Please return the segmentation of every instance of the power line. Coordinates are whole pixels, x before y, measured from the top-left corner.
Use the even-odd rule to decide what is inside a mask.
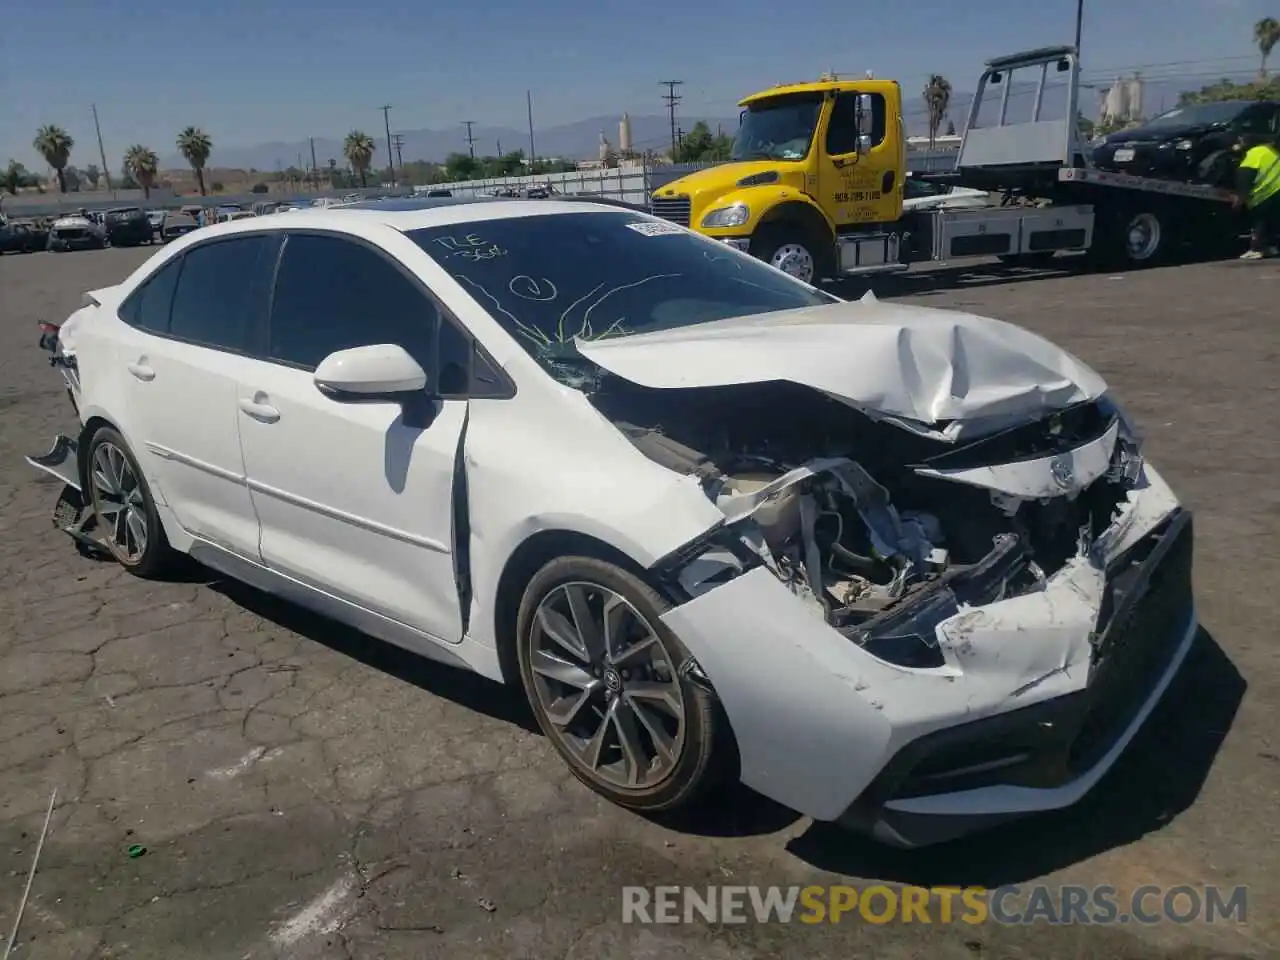
[[[381,109],[384,114],[384,124],[386,136],[388,155],[388,160],[390,171],[390,179],[393,187],[396,183],[396,175],[394,158],[392,154],[393,148],[392,140],[389,123],[389,112],[392,106],[388,104],[382,106]]]
[[[676,93],[676,89],[683,85],[684,81],[680,80],[659,81],[659,85],[667,86],[668,92],[662,96],[668,107],[670,126],[672,158],[674,161],[677,149],[676,107],[683,98],[681,94]]]
[[[474,160],[475,154],[475,150],[474,146],[475,140],[472,134],[472,128],[477,121],[468,120],[460,122],[466,127],[466,139],[468,144],[470,157]]]

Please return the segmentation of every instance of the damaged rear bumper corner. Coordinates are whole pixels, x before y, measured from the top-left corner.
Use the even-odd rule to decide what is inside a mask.
[[[1020,816],[1074,805],[1116,762],[1166,690],[1194,642],[1196,623],[1190,588],[1192,522],[1153,470],[1148,483],[1088,558],[1077,558],[1036,591],[968,609],[937,627],[947,657],[946,667],[922,669],[895,666],[877,658],[824,622],[764,568],[755,568],[667,612],[663,621],[682,639],[713,684],[736,734],[744,784],[816,820],[838,822],[899,846],[923,846]],[[1108,639],[1132,634],[1146,638],[1140,643],[1117,642],[1111,654]]]

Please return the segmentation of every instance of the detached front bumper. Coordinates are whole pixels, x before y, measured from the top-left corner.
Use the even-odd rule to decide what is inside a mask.
[[[932,670],[898,667],[877,659],[816,616],[767,570],[759,567],[670,611],[663,619],[689,648],[719,695],[737,737],[743,782],[757,791],[817,820],[836,821],[899,847],[924,846],[1033,813],[1063,808],[1078,802],[1112,767],[1166,690],[1194,642],[1196,623],[1191,591],[1192,524],[1156,472],[1147,466],[1144,483],[1088,555],[1069,562],[1039,590],[961,611],[936,628],[947,665]]]

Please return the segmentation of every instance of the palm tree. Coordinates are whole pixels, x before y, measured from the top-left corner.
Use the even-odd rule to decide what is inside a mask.
[[[33,147],[55,171],[58,179],[60,192],[65,194],[68,188],[65,172],[74,143],[73,138],[60,126],[49,124],[41,126],[33,142]]]
[[[376,147],[374,139],[370,135],[358,130],[352,130],[344,139],[343,152],[352,168],[359,176],[362,188],[367,186],[367,173],[375,153]]]
[[[935,74],[930,76],[923,91],[923,96],[928,116],[930,150],[934,148],[937,135],[940,128],[947,115],[952,91],[951,85],[947,79],[940,75]]]
[[[1267,61],[1273,49],[1280,40],[1280,22],[1270,16],[1256,22],[1254,29],[1254,38],[1261,55],[1260,78],[1267,79]]]
[[[123,164],[125,172],[135,180],[144,190],[144,197],[149,200],[150,190],[154,185],[158,172],[158,158],[155,152],[142,144],[134,144],[126,151]]]
[[[202,196],[207,194],[204,179],[204,170],[212,148],[212,141],[208,134],[202,130],[193,126],[188,126],[178,136],[176,144],[179,151],[196,173],[199,189]]]

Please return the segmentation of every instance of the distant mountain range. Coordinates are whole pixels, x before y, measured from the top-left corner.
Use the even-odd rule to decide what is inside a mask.
[[[585,159],[596,157],[601,133],[617,148],[620,116],[596,116],[565,125],[534,129],[537,156]],[[275,142],[246,146],[223,146],[215,142],[210,167],[254,169],[268,171],[301,164],[309,167],[312,147],[305,141]],[[405,160],[442,161],[451,153],[468,151],[464,126],[401,131],[405,140],[401,153]],[[529,150],[528,131],[508,127],[476,126],[471,129],[477,155],[493,155],[501,151]],[[669,118],[659,115],[630,115],[633,149],[664,151],[670,144]],[[1144,113],[1149,116],[1176,105],[1179,93],[1202,84],[1164,79],[1145,83]],[[1033,83],[1014,83],[1009,94],[1008,122],[1026,121],[1030,116],[1035,87]],[[929,128],[921,96],[907,93],[904,109],[909,135],[926,135]],[[1051,82],[1045,96],[1041,120],[1061,120],[1065,115],[1065,85]],[[738,127],[737,115],[719,118],[678,115],[678,123],[685,131],[701,120],[712,130],[732,134]],[[964,129],[973,93],[953,91],[948,117],[959,132]],[[314,155],[323,168],[331,157],[344,166],[341,139],[316,138]],[[992,87],[985,96],[979,120],[984,126],[998,122],[1001,90]],[[1098,96],[1096,89],[1081,89],[1080,108],[1085,117],[1098,118]],[[385,138],[375,137],[378,147],[374,164],[384,166],[387,159]],[[175,154],[161,158],[164,168],[186,168],[185,160]]]
[[[613,147],[618,148],[620,115],[591,117],[570,124],[534,129],[537,156],[579,159],[596,158],[602,131]],[[222,146],[215,142],[209,166],[221,168],[252,168],[269,171],[298,164],[300,155],[305,166],[310,166],[311,144],[305,141],[275,142],[246,146]],[[449,129],[402,130],[404,142],[401,154],[405,161],[426,160],[442,162],[451,153],[467,153],[466,129],[460,125]],[[529,151],[529,131],[505,127],[475,126],[471,130],[477,155],[496,155],[500,144],[502,152]],[[632,149],[663,151],[670,146],[670,122],[665,115],[631,115]],[[315,154],[318,165],[324,168],[331,157],[344,167],[341,138],[316,138]],[[736,115],[729,119],[680,115],[677,122],[686,131],[701,119],[713,132],[720,128],[731,134],[739,126]],[[385,166],[387,159],[385,136],[374,136],[378,147],[374,165]],[[181,168],[188,166],[179,155],[161,157],[162,167]]]

